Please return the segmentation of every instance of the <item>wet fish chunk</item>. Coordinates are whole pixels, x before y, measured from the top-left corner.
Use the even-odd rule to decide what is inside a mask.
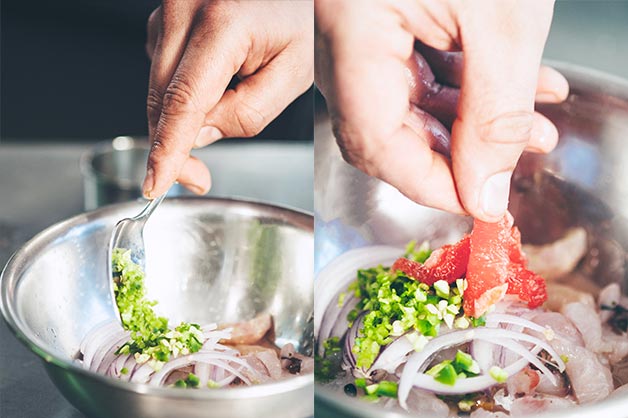
[[[528,268],[543,277],[549,280],[560,277],[572,271],[584,256],[587,249],[587,234],[584,228],[579,227],[570,229],[563,238],[548,244],[539,246],[529,245],[523,245],[523,252],[527,255],[528,262]]]
[[[558,410],[575,406],[575,402],[567,398],[545,395],[541,396],[527,396],[520,398],[514,400],[511,407],[510,416],[518,417],[519,416],[534,416],[538,414]]]
[[[273,324],[271,315],[267,313],[263,313],[250,320],[231,324],[222,325],[221,328],[232,328],[232,333],[230,339],[224,339],[220,342],[227,344],[241,344],[252,345],[258,343],[271,329]]]

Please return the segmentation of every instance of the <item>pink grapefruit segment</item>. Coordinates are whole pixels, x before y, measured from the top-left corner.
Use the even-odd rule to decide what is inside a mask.
[[[464,294],[464,310],[467,315],[478,317],[485,313],[489,307],[500,300],[505,293],[517,295],[521,301],[526,302],[531,309],[540,306],[547,298],[545,283],[544,279],[526,268],[527,261],[521,249],[521,237],[518,228],[513,226],[513,218],[508,212],[501,221],[493,224],[475,220],[471,238],[469,262],[466,275],[468,287]]]
[[[446,245],[432,252],[429,258],[423,264],[404,258],[397,259],[391,268],[391,271],[400,271],[410,278],[431,285],[440,280],[444,280],[451,283],[460,278],[464,277],[469,259],[469,252],[470,236],[466,235],[461,241],[451,245]]]
[[[527,261],[521,246],[521,234],[517,227],[513,226],[513,217],[507,212],[503,219],[496,223],[488,223],[475,219],[473,231],[454,244],[445,246],[433,252],[424,264],[401,257],[392,266],[390,271],[400,271],[408,277],[432,286],[436,281],[443,280],[451,283],[459,278],[466,277],[467,287],[463,296],[464,301],[463,308],[467,316],[479,317],[507,294],[514,294],[531,308],[539,307],[547,298],[545,283],[544,279],[526,268]]]

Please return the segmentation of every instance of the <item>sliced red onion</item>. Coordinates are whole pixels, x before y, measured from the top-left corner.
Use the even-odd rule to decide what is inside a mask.
[[[482,373],[487,373],[490,367],[496,364],[501,366],[503,364],[500,360],[502,348],[504,347],[496,346],[490,342],[483,340],[475,340],[470,345],[470,352],[472,356],[478,364]]]
[[[115,355],[118,349],[130,340],[130,334],[121,328],[117,322],[113,321],[100,326],[91,331],[81,344],[80,348],[83,355],[82,364],[85,368],[123,380],[138,383],[149,383],[153,385],[162,385],[169,374],[184,367],[193,366],[202,386],[207,386],[211,375],[220,387],[232,383],[235,378],[240,378],[245,384],[251,384],[250,379],[242,373],[245,369],[250,376],[258,376],[257,372],[244,360],[239,357],[239,353],[235,348],[219,343],[223,339],[231,337],[231,329],[217,329],[216,324],[208,324],[201,327],[203,338],[203,346],[198,353],[177,357],[164,364],[160,371],[155,371],[153,362],[149,361],[142,364],[138,364],[133,354]],[[122,374],[123,368],[127,368],[127,373]]]
[[[151,378],[149,383],[154,386],[162,385],[164,380],[171,372],[198,362],[202,362],[225,369],[240,378],[245,384],[250,385],[250,380],[226,362],[236,363],[254,373],[256,373],[254,369],[245,361],[239,358],[232,356],[227,356],[215,353],[204,353],[202,354],[196,353],[177,358],[166,363],[160,371],[155,373]]]
[[[426,345],[422,351],[411,355],[404,368],[399,382],[398,395],[400,405],[407,409],[406,400],[417,376],[423,376],[422,372],[429,364],[434,355],[439,351],[478,339],[492,342],[496,344],[509,343],[505,348],[514,347],[517,341],[525,341],[545,350],[555,359],[558,368],[561,372],[565,369],[565,365],[561,358],[549,344],[535,337],[525,334],[503,329],[488,328],[487,327],[454,332],[434,338]],[[475,378],[461,379],[460,382],[473,379],[489,377],[491,381],[485,380],[472,380],[472,383],[465,382],[462,387],[443,385],[436,381],[430,376],[425,375],[433,381],[447,388],[445,393],[466,393],[478,390],[482,390],[495,384],[494,380],[488,376],[479,376]],[[440,386],[428,385],[423,384],[426,378],[418,377],[422,388],[436,392]],[[468,390],[468,386],[477,385],[472,388],[483,386],[487,381],[491,384],[480,389]],[[529,363],[528,358],[523,357],[524,366]]]
[[[123,367],[127,369],[127,373],[126,374],[122,374],[118,377],[124,381],[129,381],[133,375],[134,373],[140,366],[136,361],[133,354],[129,354],[127,359]]]
[[[384,347],[367,373],[368,375],[372,371],[382,369],[390,373],[394,373],[400,364],[402,364],[406,359],[409,353],[414,352],[414,347],[408,338],[408,334],[404,334],[388,345]],[[412,334],[418,335],[415,331]]]
[[[194,373],[199,379],[200,387],[206,387],[210,377],[210,373],[212,368],[212,366],[206,363],[202,362],[197,362],[194,366]]]
[[[343,302],[342,307],[339,307],[337,303],[330,305],[325,313],[319,334],[318,347],[320,353],[324,354],[324,349],[323,345],[324,341],[331,337],[336,336],[341,337],[346,333],[349,328],[347,317],[350,311],[355,308],[359,300],[352,295],[354,294],[348,294]]]
[[[434,377],[423,373],[419,373],[414,376],[411,383],[418,388],[440,394],[451,394],[451,395],[471,393],[481,391],[496,384],[496,381],[489,375],[484,375],[459,379],[454,386],[447,385],[437,381]],[[523,358],[503,369],[509,376],[513,375],[524,369],[528,365],[528,361]],[[399,403],[405,409],[407,409],[407,394],[403,398],[399,393]]]
[[[539,369],[550,381],[555,387],[558,383],[555,377],[552,373],[543,363],[538,357],[522,345],[513,340],[509,339],[500,339],[496,340],[492,340],[496,343],[516,353],[521,357],[525,359]],[[536,349],[539,346],[535,346]]]
[[[219,387],[224,387],[230,384],[235,380],[237,376],[235,374],[231,374],[226,377],[220,380],[216,380],[216,386]]]
[[[350,367],[351,369],[355,369],[356,365],[356,360],[355,355],[352,350],[359,332],[362,329],[365,312],[361,312],[357,317],[351,327],[347,332],[344,340],[345,340],[343,351],[343,361],[345,365]]]
[[[338,294],[346,290],[348,285],[356,279],[356,270],[362,268],[369,268],[377,264],[390,265],[403,253],[403,248],[387,246],[370,246],[347,251],[325,266],[317,275],[315,282],[315,292],[316,296],[314,310],[314,331],[318,344],[319,355],[322,353],[322,343],[331,336],[330,331],[334,325],[341,309],[338,305]],[[352,296],[348,291],[347,298]],[[345,304],[349,301],[345,300]]]
[[[107,371],[118,356],[114,353],[122,346],[128,341],[128,337],[124,335],[114,343],[109,350],[104,351],[102,358],[96,357],[95,356],[94,361],[90,370],[96,371],[98,373],[106,373]]]
[[[121,336],[126,335],[128,339],[131,335],[124,331],[120,325],[114,322],[106,324],[97,330],[91,332],[81,345],[82,346],[83,360],[83,367],[87,369],[93,368],[95,357],[102,358],[103,352],[105,352],[119,340]],[[98,334],[98,330],[102,330],[102,333]]]
[[[155,371],[151,365],[147,363],[143,363],[135,370],[129,381],[133,383],[148,383],[151,377],[155,372]]]
[[[515,325],[523,328],[527,328],[545,334],[551,330],[538,324],[524,318],[518,316],[500,313],[491,313],[486,316],[486,323],[487,327],[494,327],[503,324]]]

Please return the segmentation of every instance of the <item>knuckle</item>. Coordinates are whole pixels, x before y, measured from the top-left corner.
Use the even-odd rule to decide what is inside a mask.
[[[343,158],[347,163],[369,175],[377,177],[379,176],[378,166],[379,160],[377,151],[379,142],[374,138],[367,138],[362,132],[349,129],[343,124],[338,124],[334,123],[333,128],[334,133]]]
[[[162,113],[169,115],[178,115],[195,111],[196,107],[194,101],[194,90],[190,82],[184,77],[175,75],[164,93],[162,101]]]
[[[242,135],[248,137],[254,136],[260,133],[266,125],[266,117],[262,111],[256,106],[247,101],[243,101],[235,108],[234,113],[235,120]]]
[[[188,153],[176,146],[174,142],[167,140],[167,136],[164,135],[164,131],[161,125],[157,131],[156,137],[151,146],[151,149],[148,158],[148,162],[149,166],[158,166],[163,160],[175,158],[184,160],[188,158]]]
[[[158,123],[159,118],[161,113],[162,103],[162,95],[160,91],[154,87],[150,87],[148,91],[147,98],[147,117],[150,124]]]
[[[497,144],[508,144],[523,145],[529,142],[531,135],[533,123],[533,112],[525,111],[514,111],[501,114],[494,118],[480,125],[480,139],[486,143]]]

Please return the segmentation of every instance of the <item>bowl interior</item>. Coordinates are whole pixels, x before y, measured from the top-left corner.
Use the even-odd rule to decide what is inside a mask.
[[[619,282],[625,293],[628,283],[626,265],[628,242],[628,148],[628,82],[593,71],[564,64],[556,64],[557,68],[569,79],[571,91],[568,100],[562,104],[540,106],[539,110],[550,118],[559,128],[560,141],[555,151],[548,155],[524,154],[513,177],[510,208],[521,231],[523,242],[541,244],[556,240],[574,225],[584,227],[588,233],[589,247],[597,257],[594,263],[580,265],[589,277],[595,278],[598,288],[612,282]],[[325,179],[326,173],[334,173],[339,181],[315,185],[315,196],[326,196],[316,200],[316,267],[319,272],[315,292],[317,333],[326,309],[337,301],[337,294],[341,289],[340,279],[323,283],[319,279],[325,276],[325,266],[341,262],[337,256],[355,248],[374,245],[391,245],[401,248],[410,240],[428,240],[435,247],[452,242],[471,227],[470,219],[418,206],[387,185],[348,167],[339,156],[328,121],[323,121],[316,131],[317,155],[317,175]],[[382,410],[379,406],[349,399],[342,391],[317,384],[317,408],[333,410],[336,415],[363,416],[398,416],[396,412]],[[580,407],[581,416],[594,416],[603,410],[616,414],[621,403],[626,408],[628,399],[609,399],[592,408]],[[366,261],[364,267],[386,262],[391,256],[382,255],[387,259]]]
[[[313,252],[312,221],[310,216],[289,210],[261,204],[215,199],[175,199],[165,201],[146,225],[145,233],[148,297],[158,301],[157,312],[171,318],[171,324],[186,321],[205,323],[222,323],[248,319],[263,311],[273,314],[278,345],[291,341],[302,353],[311,354],[313,304],[312,291]],[[5,271],[2,283],[5,314],[14,321],[14,325],[36,351],[38,347],[68,362],[74,357],[83,338],[95,325],[114,318],[109,294],[106,270],[107,247],[112,228],[119,219],[137,214],[144,203],[133,203],[112,206],[71,219],[48,229],[28,243],[12,260]]]

